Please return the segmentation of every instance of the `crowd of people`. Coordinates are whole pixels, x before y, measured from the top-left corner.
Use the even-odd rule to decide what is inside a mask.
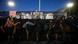
[[[34,40],[38,41],[41,40],[39,41],[45,40],[49,40],[47,41],[51,40],[49,41],[56,40],[72,40],[73,38],[73,37],[72,33],[77,32],[78,26],[77,28],[77,24],[78,20],[77,22],[77,17],[70,17],[66,19],[62,18],[58,19],[47,19],[49,20],[43,19],[15,19],[11,17],[4,18],[0,17],[0,36],[1,34],[0,39],[7,39],[9,41],[13,39],[16,40],[31,40],[29,41]]]

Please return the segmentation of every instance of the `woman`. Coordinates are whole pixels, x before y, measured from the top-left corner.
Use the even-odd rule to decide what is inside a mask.
[[[13,34],[15,34],[16,30],[16,26],[19,22],[18,23],[14,23],[14,22],[12,17],[8,17],[6,22],[5,23],[4,28],[5,28],[8,35],[8,41],[9,39],[14,37]]]
[[[8,42],[15,37],[14,36],[14,35],[16,31],[16,25],[20,22],[14,23],[14,21],[12,17],[8,17],[6,22],[5,23],[4,27],[6,30],[7,35],[8,33]]]

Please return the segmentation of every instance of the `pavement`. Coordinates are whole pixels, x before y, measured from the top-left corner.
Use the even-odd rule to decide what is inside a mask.
[[[48,42],[50,41],[20,41],[15,44],[64,44],[63,43],[62,41],[56,41],[50,42],[52,41]],[[8,42],[6,41],[4,42],[0,42],[0,44],[8,44]],[[14,44],[13,42],[10,42],[10,44]]]

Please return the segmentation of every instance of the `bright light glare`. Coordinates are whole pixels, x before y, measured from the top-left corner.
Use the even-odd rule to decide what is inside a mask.
[[[67,6],[69,8],[73,7],[74,5],[74,3],[68,3]]]
[[[8,1],[8,6],[13,7],[15,6],[15,3],[12,1]]]

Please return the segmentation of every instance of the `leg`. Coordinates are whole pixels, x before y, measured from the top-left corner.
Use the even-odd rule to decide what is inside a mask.
[[[28,30],[27,33],[27,39],[28,41],[29,34]]]
[[[46,34],[48,41],[49,39],[49,33]]]
[[[38,32],[36,32],[36,39],[38,42]]]
[[[26,31],[27,37],[27,41],[29,37],[29,33],[27,29]]]

